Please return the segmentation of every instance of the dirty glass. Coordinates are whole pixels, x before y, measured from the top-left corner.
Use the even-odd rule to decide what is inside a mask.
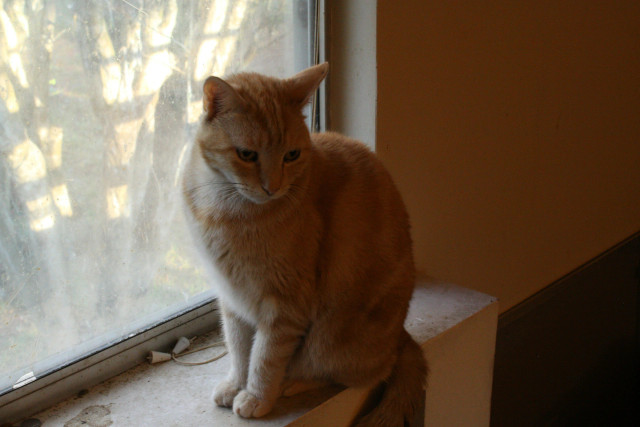
[[[312,15],[314,8],[308,0],[146,0],[89,0],[22,1],[0,0],[0,395],[106,345],[131,336],[153,324],[211,298],[211,291],[192,255],[180,205],[180,174],[187,147],[201,112],[201,86],[204,78],[248,69],[283,77],[310,65]]]

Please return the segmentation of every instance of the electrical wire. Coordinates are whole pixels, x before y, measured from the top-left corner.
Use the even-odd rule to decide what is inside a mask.
[[[207,360],[199,362],[184,362],[177,359],[180,357],[207,349],[220,346],[224,346],[224,341],[220,341],[209,345],[199,348],[183,352],[177,354],[174,352],[171,353],[171,357],[173,361],[181,365],[186,366],[195,366],[207,364],[217,360],[224,356],[229,352],[226,350],[216,356]]]

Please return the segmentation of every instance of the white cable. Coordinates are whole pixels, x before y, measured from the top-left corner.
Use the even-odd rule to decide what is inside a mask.
[[[225,345],[224,341],[219,341],[206,346],[187,351],[195,337],[191,341],[185,337],[180,337],[176,343],[171,353],[167,353],[155,351],[151,351],[147,357],[148,361],[152,364],[160,363],[165,361],[172,360],[177,363],[184,366],[195,366],[210,363],[221,358],[228,353],[227,349],[220,354],[210,359],[199,362],[184,362],[177,359],[180,357],[214,347],[223,346]]]

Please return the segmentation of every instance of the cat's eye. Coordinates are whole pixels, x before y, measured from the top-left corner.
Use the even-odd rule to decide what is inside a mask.
[[[287,162],[292,162],[298,159],[300,155],[300,150],[290,150],[292,151],[288,151],[284,156],[284,161]]]
[[[236,152],[238,157],[243,161],[248,162],[256,162],[258,158],[258,154],[256,151],[244,149],[236,148]]]

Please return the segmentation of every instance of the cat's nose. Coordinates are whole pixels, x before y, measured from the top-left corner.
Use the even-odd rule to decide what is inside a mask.
[[[276,169],[274,170],[266,169],[263,176],[261,176],[261,186],[266,195],[270,197],[277,193],[281,187],[282,183],[282,172]]]
[[[273,191],[268,188],[264,186],[262,186],[262,188],[264,191],[268,196],[272,196],[276,190]]]

